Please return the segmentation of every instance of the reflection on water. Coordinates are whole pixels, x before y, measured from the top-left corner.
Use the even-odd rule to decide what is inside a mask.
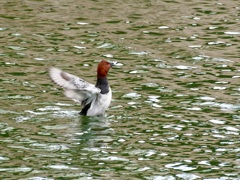
[[[2,0],[0,4],[0,39],[2,46],[0,53],[1,80],[0,95],[0,140],[1,144],[0,165],[0,179],[29,179],[33,180],[46,179],[143,179],[151,180],[168,179],[206,179],[239,179],[240,159],[239,160],[240,106],[239,97],[240,93],[239,80],[240,76],[239,51],[239,4],[234,1],[217,2],[213,1],[141,1],[137,3],[133,1],[68,1],[64,0],[54,1],[10,1]],[[113,91],[113,101],[105,117],[82,117],[78,115],[80,107],[63,96],[62,90],[51,83],[46,70],[51,66],[56,66],[94,83],[96,64],[100,59],[107,59],[118,62],[118,66],[112,69],[108,77]]]

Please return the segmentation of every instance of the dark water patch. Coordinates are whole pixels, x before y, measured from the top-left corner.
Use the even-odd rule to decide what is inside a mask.
[[[142,14],[134,13],[132,14],[127,18],[132,19],[140,19],[142,16]]]
[[[127,34],[127,32],[125,31],[115,31],[112,33],[116,34],[120,34],[118,35],[123,34]]]
[[[27,74],[23,72],[13,72],[11,73],[7,73],[14,76],[23,76]]]
[[[128,29],[131,30],[135,30],[135,31],[140,29],[144,29],[148,28],[148,26],[140,25],[136,25],[138,26],[134,26]]]
[[[121,22],[121,20],[112,20],[110,21],[105,21],[107,22],[105,23],[116,24]]]
[[[15,16],[3,15],[4,14],[0,15],[1,18],[9,19],[14,20],[16,20],[20,18]]]

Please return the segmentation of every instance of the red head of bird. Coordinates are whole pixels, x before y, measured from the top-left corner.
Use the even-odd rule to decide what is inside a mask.
[[[112,65],[112,64],[105,60],[101,60],[103,61],[99,62],[97,69],[97,77],[99,78],[103,78],[107,76],[108,72]]]

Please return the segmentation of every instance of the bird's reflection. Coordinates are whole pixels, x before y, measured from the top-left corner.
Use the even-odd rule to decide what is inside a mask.
[[[109,146],[109,142],[111,142],[113,140],[112,135],[114,132],[112,128],[110,127],[110,123],[108,117],[103,116],[99,117],[95,117],[81,116],[79,120],[79,132],[75,134],[77,135],[75,137],[79,142],[79,146],[81,146],[81,148],[98,148],[105,147]]]

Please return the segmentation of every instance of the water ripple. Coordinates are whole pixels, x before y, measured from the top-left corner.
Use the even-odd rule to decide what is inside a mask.
[[[240,27],[237,15],[239,8],[237,4],[230,1],[219,2],[205,1],[142,1],[138,3],[127,1],[76,1],[72,3],[53,1],[0,1],[2,9],[0,28],[2,44],[0,55],[1,76],[0,139],[1,144],[0,169],[2,179],[26,179],[39,180],[62,179],[146,179],[150,180],[205,179],[239,180],[239,133],[240,109],[239,98],[240,94],[239,83],[240,72],[239,67],[239,30],[235,27]],[[94,83],[96,78],[96,65],[102,58],[118,62],[109,72],[108,80],[113,91],[113,100],[104,117],[79,117],[80,106],[64,97],[61,89],[52,84],[48,76],[48,67],[56,66]]]

